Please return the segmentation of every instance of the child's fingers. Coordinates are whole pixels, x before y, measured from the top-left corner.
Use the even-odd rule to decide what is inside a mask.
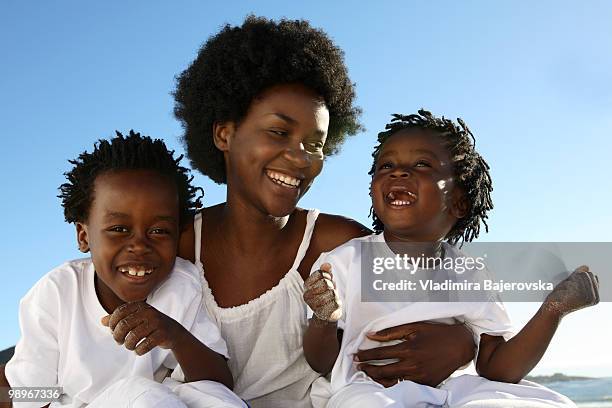
[[[137,327],[148,321],[141,316],[133,314],[127,316],[116,324],[112,332],[113,337],[117,343],[122,344],[124,343],[128,334]]]
[[[154,348],[159,344],[160,344],[163,339],[163,334],[160,330],[156,330],[149,335],[136,346],[134,350],[136,354],[140,356],[145,354],[150,351]]]
[[[582,265],[575,269],[575,272],[587,272],[589,271],[589,267],[586,265]]]
[[[110,318],[111,316],[109,315],[107,315],[101,318],[101,324],[108,327],[109,325]]]
[[[320,267],[320,270],[331,274],[331,270],[332,270],[331,264],[327,263],[323,263]]]
[[[124,346],[129,350],[135,350],[139,342],[143,339],[149,336],[154,330],[148,325],[146,320],[139,325],[134,328],[128,332],[126,336],[125,335]]]
[[[144,310],[148,305],[142,301],[132,302],[123,304],[116,308],[114,312],[111,315],[108,326],[113,331],[118,323],[126,317],[131,314],[138,313],[142,310]]]

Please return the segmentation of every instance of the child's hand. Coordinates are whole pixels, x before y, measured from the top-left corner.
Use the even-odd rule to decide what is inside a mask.
[[[574,311],[599,303],[599,281],[597,276],[590,272],[588,266],[580,266],[567,278],[559,283],[547,297],[544,303],[544,307],[548,310],[556,312],[563,316]]]
[[[116,308],[114,312],[110,315],[106,316],[101,319],[102,324],[110,328],[114,339],[120,344],[124,344],[128,350],[133,350],[139,355],[145,354],[157,346],[166,349],[173,349],[180,336],[185,329],[179,323],[174,320],[143,301],[138,301],[124,304]]]
[[[319,271],[313,273],[305,280],[305,291],[303,296],[304,300],[313,311],[316,317],[321,320],[331,322],[336,322],[341,318],[342,314],[341,304],[335,286],[331,272],[331,265],[328,263],[324,263]]]

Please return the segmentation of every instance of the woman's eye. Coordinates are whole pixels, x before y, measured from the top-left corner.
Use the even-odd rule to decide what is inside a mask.
[[[279,136],[283,136],[283,137],[288,135],[288,132],[284,130],[275,129],[271,129],[268,131],[274,134]]]
[[[316,149],[319,150],[323,149],[324,145],[324,143],[322,142],[316,142],[309,144]]]
[[[432,167],[430,163],[428,161],[420,160],[415,163],[415,167]]]
[[[379,165],[378,169],[380,170],[384,169],[388,169],[392,168],[392,164],[390,162],[386,162],[384,163],[380,165]]]
[[[166,229],[162,228],[155,228],[151,230],[151,233],[154,234],[158,235],[161,234],[167,234],[170,232]]]

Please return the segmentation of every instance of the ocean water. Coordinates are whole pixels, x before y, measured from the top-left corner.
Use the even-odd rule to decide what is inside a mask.
[[[601,378],[585,380],[565,381],[550,383],[544,385],[567,396],[581,408],[612,408],[612,377],[608,378]]]

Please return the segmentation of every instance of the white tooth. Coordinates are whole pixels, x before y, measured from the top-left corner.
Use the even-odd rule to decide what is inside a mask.
[[[284,176],[280,176],[280,180],[285,183],[287,182],[287,178]]]
[[[128,271],[129,275],[134,276],[138,275],[137,274],[135,270],[131,268]]]
[[[137,274],[137,276],[141,277],[145,275],[145,271],[143,270],[139,270]]]
[[[147,274],[151,274],[152,272],[152,270],[148,269],[150,270],[146,270],[145,273]]]

